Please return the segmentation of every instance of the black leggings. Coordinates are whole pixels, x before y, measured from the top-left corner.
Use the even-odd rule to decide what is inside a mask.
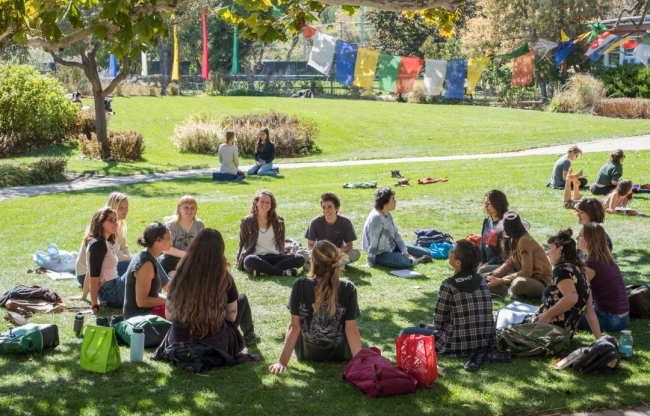
[[[254,326],[252,318],[252,312],[247,298],[245,294],[239,294],[237,302],[237,315],[234,324],[239,326],[244,336],[254,333]]]
[[[595,195],[607,195],[612,191],[616,189],[616,186],[612,185],[610,186],[598,187],[594,184],[592,184],[589,189],[590,189],[591,193]]]
[[[282,276],[284,271],[294,268],[299,268],[303,266],[305,262],[304,256],[297,254],[292,254],[282,255],[278,254],[256,255],[248,255],[244,260],[244,267],[247,272],[252,273],[255,271],[270,276]]]

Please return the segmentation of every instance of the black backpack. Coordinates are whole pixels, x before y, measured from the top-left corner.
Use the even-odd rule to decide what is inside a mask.
[[[167,360],[171,361],[175,366],[184,369],[192,370],[196,373],[216,367],[225,366],[232,366],[233,362],[232,358],[229,354],[206,343],[201,341],[194,342],[175,342],[165,348],[165,353]]]
[[[646,318],[650,317],[650,282],[648,282],[643,285],[632,285],[626,286],[627,293],[630,309],[630,316],[638,318]]]
[[[617,368],[621,360],[616,339],[610,336],[603,336],[587,348],[582,356],[574,362],[573,369],[583,374],[593,372],[600,375],[612,375],[618,373]]]

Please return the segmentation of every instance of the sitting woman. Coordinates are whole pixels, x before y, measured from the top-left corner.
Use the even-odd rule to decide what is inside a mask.
[[[172,240],[169,229],[162,222],[154,222],[145,228],[142,236],[138,237],[137,243],[145,249],[134,255],[126,275],[125,303],[123,309],[124,320],[135,316],[150,315],[157,315],[165,319],[165,297],[160,295],[160,291],[166,288],[170,280],[157,259],[163,250],[168,250],[172,244]]]
[[[269,366],[270,371],[276,373],[285,371],[294,349],[298,360],[322,361],[349,361],[361,350],[360,334],[356,322],[360,316],[355,285],[348,281],[340,281],[341,260],[343,256],[335,245],[324,239],[314,245],[311,258],[312,266],[309,278],[301,277],[294,282],[287,307],[291,310],[291,322],[286,333],[284,348],[278,363]]]
[[[552,268],[541,245],[528,233],[530,226],[529,222],[521,220],[517,212],[507,212],[501,222],[494,228],[503,238],[502,244],[504,264],[486,277],[491,292],[500,295],[508,295],[516,301],[524,301],[528,298],[540,299],[546,286],[550,282],[552,275]]]
[[[564,189],[567,181],[567,177],[571,168],[571,162],[577,159],[583,153],[577,146],[571,146],[568,150],[566,155],[559,159],[554,166],[551,177],[551,181],[547,186],[558,189]],[[579,182],[579,187],[582,188],[586,187],[588,180],[582,176],[584,176],[581,170],[576,176]],[[567,187],[571,189],[571,186]]]
[[[573,232],[569,229],[562,231],[548,240],[549,248],[547,253],[551,263],[554,267],[552,280],[544,290],[544,302],[532,316],[532,322],[552,324],[565,329],[572,338],[584,313],[596,339],[601,337],[599,322],[593,307],[592,298],[589,279],[584,271],[584,265],[578,256],[575,242],[571,237]]]
[[[175,270],[181,258],[185,255],[185,251],[199,232],[205,228],[204,224],[197,216],[198,207],[197,202],[192,196],[186,195],[179,200],[176,210],[176,213],[172,216],[164,218],[165,224],[169,229],[173,240],[172,247],[164,251],[162,256],[160,262],[165,272],[169,274]]]
[[[254,155],[255,163],[248,171],[248,175],[274,175],[273,166],[273,161],[275,157],[275,147],[270,138],[269,128],[263,128],[259,133],[259,138]]]
[[[602,166],[597,175],[595,182],[589,188],[593,195],[606,195],[615,189],[623,174],[623,170],[622,165],[625,159],[625,155],[622,149],[618,149],[610,154],[609,162]]]
[[[632,184],[631,180],[621,180],[613,191],[611,192],[604,198],[602,203],[606,213],[613,214],[633,215],[637,212],[633,210],[623,211],[619,211],[615,208],[622,208],[627,207],[627,204],[633,199]]]
[[[165,348],[176,342],[189,342],[202,341],[230,354],[235,364],[259,360],[260,356],[241,353],[245,346],[258,342],[260,338],[254,331],[251,311],[246,296],[238,293],[233,277],[227,269],[228,264],[224,254],[225,245],[221,234],[216,230],[207,228],[201,231],[189,246],[184,257],[179,263],[175,277],[170,282],[165,311],[166,319],[173,323],[165,338],[151,358],[158,360],[166,360]],[[238,325],[243,330],[244,337],[238,329]]]
[[[225,173],[233,175],[237,175],[239,179],[245,179],[245,174],[239,170],[239,161],[238,148],[234,143],[235,139],[235,135],[234,131],[230,130],[225,134],[226,143],[220,145],[218,153],[220,164],[220,173]]]
[[[502,239],[499,233],[495,231],[495,227],[501,220],[504,214],[508,211],[509,205],[506,195],[502,191],[496,190],[491,190],[486,193],[484,197],[484,208],[486,213],[486,217],[483,223],[481,235],[482,236],[480,248],[481,256],[481,261],[478,266],[478,273],[483,276],[487,276],[491,272],[497,269],[503,264],[502,251]]]
[[[606,244],[606,234],[601,225],[593,223],[587,223],[583,227],[578,237],[578,248],[587,254],[585,273],[591,282],[591,294],[593,301],[593,307],[601,330],[612,332],[624,329],[629,321],[629,312],[630,308],[625,285],[621,272],[613,258]],[[586,314],[582,314],[578,328],[586,331],[589,327]]]
[[[276,201],[272,193],[266,190],[258,190],[252,202],[251,214],[242,219],[240,225],[239,251],[237,257],[237,268],[242,271],[246,271],[256,276],[297,276],[299,268],[304,265],[305,259],[303,255],[290,253],[285,254],[285,227],[283,218],[276,213]]]
[[[81,100],[80,101],[81,95],[82,94],[78,91],[74,92],[72,95],[71,103],[72,102],[79,105],[79,106],[83,106],[83,104]]]
[[[105,206],[111,208],[117,212],[118,222],[117,234],[112,245],[114,251],[118,259],[117,272],[118,276],[124,275],[132,259],[130,254],[128,245],[126,243],[126,236],[127,228],[126,219],[129,211],[128,194],[117,192],[113,192],[108,197]],[[79,252],[80,254],[77,259],[76,266],[76,273],[79,284],[83,287],[88,271],[86,260],[86,256],[81,254],[87,252],[87,238],[90,228],[87,228]]]

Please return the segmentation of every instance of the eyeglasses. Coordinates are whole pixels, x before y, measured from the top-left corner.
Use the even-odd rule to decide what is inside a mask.
[[[115,218],[112,218],[105,220],[108,221],[112,224],[116,224],[118,221],[119,220]]]
[[[493,205],[489,202],[484,202],[484,206],[490,206]]]

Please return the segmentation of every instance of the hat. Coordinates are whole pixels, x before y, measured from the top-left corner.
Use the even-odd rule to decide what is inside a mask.
[[[518,237],[522,235],[530,229],[530,224],[528,221],[522,220],[516,212],[510,211],[505,213],[502,220],[498,222],[495,226],[495,231],[499,233],[502,237],[509,238],[513,238]]]

